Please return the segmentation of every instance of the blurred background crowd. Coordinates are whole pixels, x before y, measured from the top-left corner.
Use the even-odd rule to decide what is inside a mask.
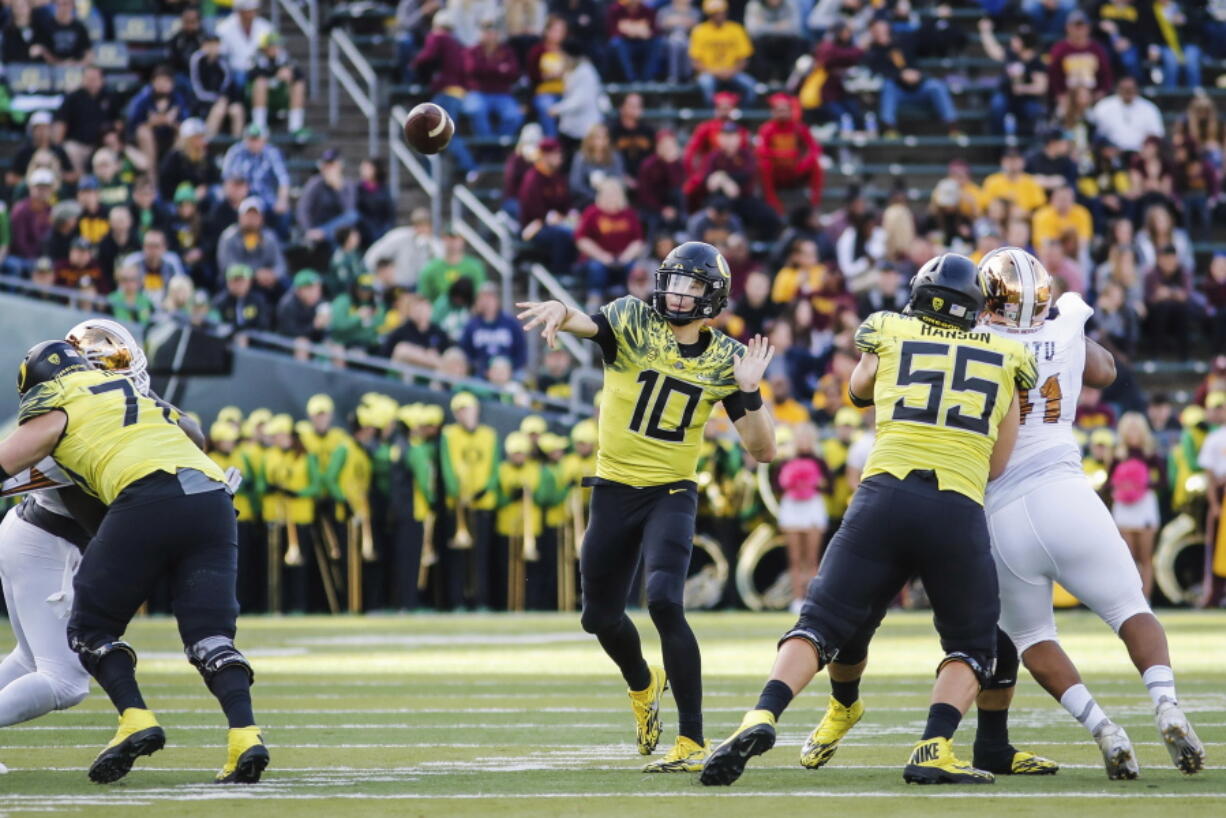
[[[458,130],[444,160],[452,181],[476,191],[515,239],[513,297],[523,296],[527,266],[539,263],[589,310],[621,294],[647,295],[657,261],[678,242],[697,238],[720,246],[733,270],[732,305],[714,323],[739,339],[766,333],[779,350],[765,390],[778,419],[818,461],[832,529],[845,503],[846,455],[824,449],[835,440],[848,449],[870,424],[849,409],[845,381],[856,360],[851,334],[867,313],[904,307],[912,274],[934,254],[950,249],[977,258],[1003,243],[1028,248],[1047,266],[1061,290],[1079,292],[1096,310],[1089,333],[1115,354],[1121,377],[1105,393],[1084,389],[1079,417],[1090,469],[1108,501],[1134,496],[1117,467],[1140,460],[1158,518],[1128,540],[1141,564],[1150,559],[1159,528],[1190,507],[1186,481],[1203,475],[1194,515],[1213,537],[1226,456],[1202,451],[1205,437],[1226,419],[1226,245],[1223,240],[1223,99],[1226,94],[1226,2],[1009,0],[950,3],[867,0],[402,0],[397,4],[323,3],[326,25],[348,28],[403,103],[432,100],[450,111]],[[575,359],[565,350],[538,351],[519,328],[499,279],[456,229],[410,190],[390,190],[385,159],[339,147],[313,129],[320,107],[266,0],[197,3],[184,0],[0,0],[0,157],[0,287],[113,315],[132,324],[177,323],[243,345],[283,346],[301,360],[339,369],[395,361],[397,378],[464,380],[477,400],[540,410],[537,394],[589,404],[591,389],[575,395]],[[412,425],[395,409],[385,423],[363,424],[359,414],[334,420],[358,441],[364,428],[372,463],[381,447],[414,451]],[[729,499],[738,473],[753,466],[713,433],[721,471],[710,478]],[[274,436],[240,420],[235,445],[274,446],[283,423]],[[447,592],[430,604],[501,604]],[[493,518],[510,493],[482,498]],[[552,453],[534,440],[529,459],[547,462]]]

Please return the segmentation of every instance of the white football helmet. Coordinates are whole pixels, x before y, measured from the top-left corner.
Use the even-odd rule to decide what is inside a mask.
[[[147,370],[147,359],[141,346],[127,328],[114,320],[99,318],[91,318],[76,325],[66,334],[65,339],[77,347],[92,364],[100,369],[118,372],[130,378],[142,394],[149,395],[150,380]]]

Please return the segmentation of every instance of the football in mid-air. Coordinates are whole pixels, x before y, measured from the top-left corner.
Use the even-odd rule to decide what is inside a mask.
[[[455,132],[455,123],[444,109],[435,103],[426,102],[415,106],[409,113],[404,124],[405,140],[418,153],[429,155],[437,154],[446,148]]]

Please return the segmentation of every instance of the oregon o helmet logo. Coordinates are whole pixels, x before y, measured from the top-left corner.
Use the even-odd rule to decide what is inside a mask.
[[[942,297],[934,297],[932,300],[933,308],[939,311],[943,308],[945,301]]]

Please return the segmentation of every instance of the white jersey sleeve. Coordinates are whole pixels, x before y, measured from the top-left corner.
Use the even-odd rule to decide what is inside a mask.
[[[989,330],[1027,345],[1035,354],[1039,375],[1033,389],[1018,392],[1021,414],[1021,423],[1016,444],[1004,473],[988,486],[987,505],[998,506],[1025,492],[1034,480],[1049,479],[1055,474],[1081,474],[1080,451],[1072,435],[1072,429],[1085,366],[1085,323],[1094,312],[1078,294],[1069,292],[1059,298],[1054,313],[1042,326],[1029,332],[1015,332],[988,325]]]

